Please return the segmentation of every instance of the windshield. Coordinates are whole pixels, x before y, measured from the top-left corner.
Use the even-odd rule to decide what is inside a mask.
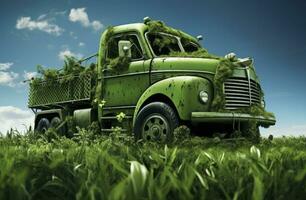
[[[186,38],[179,38],[179,37],[168,34],[162,33],[147,33],[147,38],[153,51],[156,56],[165,56],[182,52],[186,52],[189,53],[197,51],[200,49],[200,46],[190,40]]]
[[[179,39],[174,36],[166,34],[154,33],[150,33],[147,35],[150,44],[153,51],[156,56],[167,55],[168,55],[172,52],[181,52],[181,49],[179,45]]]
[[[187,52],[189,53],[197,51],[200,49],[199,45],[198,45],[190,40],[189,40],[185,38],[181,38],[181,43],[186,53]]]

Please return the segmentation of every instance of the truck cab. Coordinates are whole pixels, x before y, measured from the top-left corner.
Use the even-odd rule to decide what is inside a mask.
[[[98,122],[102,132],[111,132],[116,125],[122,127],[122,131],[134,134],[136,139],[166,141],[172,138],[174,129],[183,124],[192,127],[202,125],[204,131],[213,124],[219,127],[232,127],[253,124],[257,127],[262,126],[267,127],[275,124],[275,117],[265,111],[263,92],[254,68],[252,59],[248,58],[241,59],[232,54],[222,57],[212,55],[202,48],[197,38],[178,30],[166,26],[163,22],[151,20],[147,17],[143,23],[129,24],[108,28],[102,35],[100,41],[94,80],[87,80],[88,86],[85,82],[79,90],[86,91],[82,87],[90,88],[91,92],[84,97],[58,100],[47,99],[43,106],[40,101],[34,103],[32,99],[39,99],[42,94],[37,93],[38,88],[31,87],[30,92],[29,107],[37,109],[35,122],[35,126],[40,132],[42,127],[46,128],[46,120],[50,121],[57,116],[57,124],[64,124],[66,116],[72,116],[77,126],[86,127],[94,122]],[[118,120],[118,114],[122,114],[122,119]],[[86,77],[77,81],[78,82],[85,81]],[[44,123],[40,123],[43,118]]]

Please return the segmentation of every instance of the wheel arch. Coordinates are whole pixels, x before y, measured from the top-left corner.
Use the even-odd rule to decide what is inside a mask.
[[[156,102],[160,102],[164,103],[168,105],[174,110],[178,117],[179,115],[179,114],[177,109],[175,105],[171,99],[166,95],[162,93],[157,93],[155,94],[154,94],[145,100],[141,106],[139,107],[138,112],[146,105],[150,104],[148,103]]]
[[[148,88],[142,95],[139,99],[136,106],[134,113],[133,120],[133,125],[135,124],[136,118],[139,112],[143,107],[149,103],[156,101],[166,103],[174,109],[178,116],[180,120],[186,121],[190,120],[191,112],[200,110],[203,111],[208,110],[211,102],[211,100],[206,104],[204,105],[199,102],[198,97],[199,90],[207,90],[212,96],[213,92],[213,87],[209,80],[201,77],[193,76],[178,76],[165,79],[155,83]]]

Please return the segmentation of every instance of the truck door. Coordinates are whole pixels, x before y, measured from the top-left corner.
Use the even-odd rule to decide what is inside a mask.
[[[107,60],[110,62],[104,67],[103,82],[103,87],[102,98],[106,101],[105,105],[103,109],[103,114],[107,110],[114,110],[115,113],[118,108],[126,108],[131,109],[135,108],[137,102],[140,97],[143,93],[149,86],[149,66],[150,61],[144,59],[143,48],[139,39],[138,35],[135,33],[131,33],[127,34],[122,34],[113,36],[109,41],[108,48],[106,54]],[[126,40],[130,41],[132,45],[131,50],[132,57],[131,58],[131,62],[126,65],[117,65],[121,67],[112,66],[117,62],[112,62],[119,58],[119,52],[118,43],[122,40]]]

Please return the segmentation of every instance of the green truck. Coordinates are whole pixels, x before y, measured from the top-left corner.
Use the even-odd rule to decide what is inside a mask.
[[[184,32],[167,26],[162,21],[154,21],[147,17],[142,23],[129,24],[112,27],[105,30],[101,37],[95,67],[89,72],[63,74],[52,80],[45,78],[31,81],[30,85],[28,106],[35,112],[35,131],[44,132],[49,128],[53,127],[63,134],[67,128],[67,118],[72,119],[75,125],[85,128],[94,123],[98,124],[101,132],[111,132],[116,127],[121,127],[121,131],[133,134],[137,139],[165,141],[172,138],[174,129],[182,124],[191,127],[200,127],[204,135],[212,126],[229,130],[246,127],[250,124],[255,124],[257,128],[261,126],[268,127],[275,124],[275,117],[265,111],[264,96],[251,58],[237,58],[233,52],[221,58],[210,54],[198,44],[201,37],[194,37]]]

